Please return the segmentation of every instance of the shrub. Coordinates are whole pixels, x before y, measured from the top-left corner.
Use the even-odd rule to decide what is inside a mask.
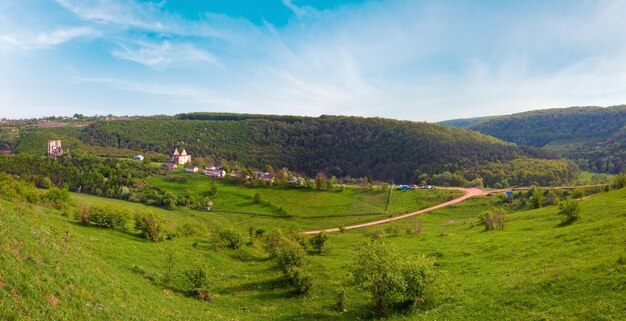
[[[531,200],[530,200],[533,207],[534,208],[539,208],[543,205],[542,204],[544,197],[542,193],[537,189],[533,189],[531,193]]]
[[[89,224],[89,215],[90,209],[88,205],[86,204],[82,204],[79,209],[76,213],[76,217],[75,218],[81,223],[87,225]]]
[[[130,220],[130,216],[128,212],[122,209],[115,208],[110,206],[100,206],[94,205],[89,209],[89,213],[88,217],[91,224],[101,227],[106,228],[113,228],[123,230],[127,230],[127,225]]]
[[[189,294],[196,295],[199,300],[210,301],[212,300],[212,296],[210,294],[210,288],[211,284],[208,275],[207,271],[203,268],[199,266],[196,266],[192,268],[185,270],[183,274],[187,283],[187,287]]]
[[[423,229],[423,221],[422,219],[418,219],[416,224],[413,225],[407,229],[407,233],[410,234],[421,234],[421,233]]]
[[[228,247],[236,250],[242,247],[246,242],[243,236],[235,230],[231,228],[224,229],[219,229],[218,234],[219,240],[221,241]]]
[[[495,211],[487,211],[482,214],[479,218],[484,225],[486,231],[498,230],[502,230],[504,228],[505,216],[503,213]]]
[[[163,276],[163,282],[167,283],[168,284],[172,282],[174,278],[174,272],[177,261],[176,253],[174,251],[170,250],[166,253],[165,263],[164,261],[165,267],[165,272]]]
[[[142,237],[150,241],[155,242],[163,241],[169,237],[172,237],[166,224],[160,217],[152,213],[143,214],[135,213],[135,228],[141,233]]]
[[[577,219],[579,215],[581,210],[580,205],[580,201],[571,199],[567,199],[559,205],[559,210],[558,214],[560,215],[564,215],[564,221],[568,222],[572,222],[576,220]]]
[[[307,268],[309,263],[306,258],[306,254],[301,244],[294,240],[286,238],[283,238],[278,244],[275,258],[278,268],[283,274],[290,285],[294,286],[297,292],[301,294],[308,292],[312,285],[312,277]]]
[[[401,230],[399,226],[397,224],[393,223],[391,224],[390,224],[385,228],[385,232],[388,234],[393,236],[396,237],[400,234]]]
[[[254,195],[254,202],[258,204],[263,202],[263,197],[262,193],[258,192],[257,191]]]
[[[584,191],[581,189],[575,189],[572,194],[572,198],[577,199],[582,199],[585,195]]]
[[[60,210],[70,205],[70,201],[69,192],[67,189],[60,189],[55,187],[49,189],[43,196],[42,198],[44,202],[48,202],[53,208]]]
[[[193,236],[203,236],[207,232],[207,228],[203,225],[197,222],[191,221],[189,221],[177,227],[176,231],[178,236],[184,237]]]
[[[311,238],[310,243],[314,250],[318,255],[322,255],[327,254],[330,252],[331,248],[328,235],[327,235],[323,232],[317,234]]]
[[[406,285],[400,269],[401,263],[399,255],[386,246],[381,240],[371,240],[360,246],[356,259],[353,265],[352,272],[355,282],[361,289],[370,293],[374,302],[376,312],[380,315],[386,315],[388,311],[388,307],[393,298],[405,291]]]
[[[434,267],[435,261],[422,255],[414,259],[409,260],[405,262],[402,268],[402,272],[406,286],[406,291],[405,293],[417,306],[423,302],[423,296],[427,288],[434,282],[436,277]]]
[[[558,196],[554,190],[549,190],[546,195],[545,199],[543,203],[544,206],[553,205],[558,205],[559,201],[559,197]]]
[[[621,174],[619,175],[618,175],[613,179],[611,183],[611,187],[614,189],[620,189],[626,187],[626,174]]]
[[[347,296],[347,292],[345,288],[341,288],[336,292],[335,303],[335,309],[340,312],[344,312],[347,311],[346,306]]]

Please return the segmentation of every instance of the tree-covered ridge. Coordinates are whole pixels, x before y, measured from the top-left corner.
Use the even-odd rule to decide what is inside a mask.
[[[555,152],[573,160],[583,169],[588,170],[615,173],[623,172],[626,159],[625,139],[626,135],[626,105],[607,107],[574,107],[570,108],[541,110],[498,117],[469,126],[468,129],[474,130],[519,144],[540,147],[547,151]]]
[[[238,161],[247,166],[263,168],[267,163],[275,168],[285,167],[313,176],[320,171],[337,176],[367,177],[384,180],[403,180],[416,179],[420,174],[427,173],[432,174],[447,171],[453,172],[485,163],[496,161],[506,162],[525,155],[547,157],[532,150],[522,148],[476,132],[431,124],[376,118],[325,116],[319,118],[288,116],[288,121],[284,121],[284,116],[213,114],[193,114],[189,116],[179,115],[179,118],[189,117],[215,120],[160,120],[110,121],[94,123],[83,130],[80,137],[84,143],[142,151],[146,150],[169,153],[173,146],[183,146],[193,155]]]

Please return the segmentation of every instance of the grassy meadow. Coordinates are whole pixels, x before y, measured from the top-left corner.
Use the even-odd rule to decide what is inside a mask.
[[[256,220],[256,217],[276,218],[280,222],[290,222],[308,229],[343,226],[366,222],[394,215],[403,214],[433,206],[459,196],[461,192],[450,190],[420,190],[392,191],[390,198],[388,189],[364,189],[352,186],[331,191],[321,191],[304,188],[275,186],[247,187],[236,184],[229,179],[217,179],[198,174],[180,171],[163,176],[156,176],[148,180],[150,184],[173,193],[179,197],[190,193],[195,196],[208,197],[213,203],[214,212],[207,214],[213,216],[244,216],[233,220]],[[263,202],[255,203],[254,196],[257,192],[262,194]],[[214,183],[217,187],[217,194],[211,194]],[[223,213],[219,211],[236,211],[244,213]],[[389,207],[385,215],[385,208],[389,197]],[[179,178],[180,180],[166,178]]]
[[[287,286],[258,241],[237,250],[217,247],[209,235],[193,236],[155,243],[144,241],[132,228],[127,232],[83,226],[54,209],[0,200],[0,319],[5,320],[209,320],[351,320],[372,318],[370,298],[352,285],[350,269],[355,252],[370,234],[384,234],[386,244],[408,257],[423,254],[436,259],[439,277],[435,286],[426,293],[426,302],[419,309],[395,308],[388,320],[455,319],[466,320],[505,319],[546,320],[576,319],[591,320],[624,320],[626,312],[626,189],[585,197],[580,218],[572,224],[563,225],[554,205],[534,210],[512,209],[508,211],[504,230],[487,232],[478,224],[477,215],[484,209],[502,207],[502,197],[479,197],[417,217],[371,228],[330,235],[333,250],[326,256],[309,255],[315,285],[307,295],[298,296]],[[228,225],[246,233],[249,226],[301,228],[306,225],[289,218],[201,212],[183,209],[165,210],[127,202],[72,193],[75,203],[102,204],[158,213],[176,226],[191,221],[207,225],[209,232]],[[207,266],[212,284],[213,302],[203,302],[187,295],[181,285],[180,274],[186,269],[198,265]],[[347,287],[347,312],[338,312],[333,308],[336,289]],[[284,191],[262,188],[267,198],[277,202]],[[352,205],[340,202],[335,198],[346,191],[325,196],[349,210]],[[221,197],[230,197],[226,184],[218,189]],[[422,229],[419,234],[404,232],[419,225]],[[163,277],[172,270],[175,278],[167,283]],[[339,217],[330,225],[347,223]],[[303,192],[302,203],[309,194],[316,192]],[[255,193],[245,188],[244,195]],[[375,197],[366,193],[357,197]],[[289,209],[290,203],[278,203]],[[319,221],[321,228],[329,221]],[[392,195],[407,196],[394,191]]]

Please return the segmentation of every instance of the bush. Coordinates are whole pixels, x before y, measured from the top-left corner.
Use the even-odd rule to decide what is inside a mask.
[[[385,232],[390,235],[396,237],[400,234],[401,230],[399,226],[395,223],[391,223],[385,228]]]
[[[218,234],[219,240],[225,244],[228,247],[236,250],[240,248],[245,245],[246,241],[243,236],[235,230],[231,228],[227,228],[225,229],[219,229]]]
[[[434,267],[435,261],[422,255],[414,259],[409,260],[405,262],[402,268],[402,272],[406,285],[406,291],[405,293],[417,306],[423,302],[423,296],[427,288],[431,286],[434,282],[436,277]]]
[[[66,207],[70,206],[70,202],[69,191],[66,189],[60,189],[55,187],[51,188],[43,195],[42,200],[50,204],[54,208],[60,210]]]
[[[82,204],[79,209],[75,213],[75,219],[79,221],[82,224],[88,225],[90,222],[89,217],[90,209],[88,205],[86,204]]]
[[[203,225],[197,222],[191,221],[189,221],[177,227],[176,232],[177,235],[181,237],[196,236],[202,236],[206,234],[207,230],[207,228]]]
[[[422,219],[418,219],[416,224],[412,225],[411,227],[407,229],[407,233],[410,234],[414,234],[416,235],[421,234],[421,233],[423,229],[423,221]]]
[[[135,216],[135,229],[140,231],[142,237],[152,242],[157,242],[165,240],[169,238],[173,237],[168,228],[165,222],[158,216],[152,213],[142,214],[137,213]]]
[[[116,208],[109,206],[101,206],[93,205],[89,210],[88,218],[90,223],[97,226],[105,228],[113,228],[123,230],[127,230],[127,225],[130,220],[130,214],[126,211],[122,209]]]
[[[626,174],[621,174],[619,175],[618,175],[613,179],[611,183],[611,187],[614,189],[620,189],[626,187]]]
[[[197,266],[190,269],[185,270],[183,274],[187,283],[187,288],[189,293],[197,296],[198,300],[211,301],[212,297],[210,294],[210,288],[211,284],[209,279],[208,274],[204,268]]]
[[[327,254],[330,252],[331,248],[328,235],[327,235],[323,232],[316,234],[310,241],[310,243],[314,250],[318,255],[322,255]]]
[[[564,215],[564,221],[568,222],[572,222],[576,220],[577,219],[579,215],[581,210],[580,205],[580,201],[571,199],[567,199],[559,205],[559,210],[558,214],[560,215]]]
[[[347,296],[347,292],[345,288],[341,288],[336,292],[335,305],[335,309],[340,312],[344,312],[347,311],[346,306]]]
[[[585,195],[584,191],[581,189],[575,189],[572,194],[572,198],[577,199],[582,199]]]
[[[386,315],[388,311],[388,307],[393,298],[405,291],[406,285],[400,269],[401,263],[399,255],[386,246],[381,240],[371,240],[360,246],[353,265],[352,274],[357,285],[363,290],[370,293],[374,302],[376,311],[380,315]]]
[[[258,192],[256,194],[255,192],[254,198],[254,202],[258,204],[263,202],[263,197],[262,193]]]
[[[306,254],[300,243],[291,239],[283,238],[278,244],[275,258],[278,268],[283,274],[290,285],[294,286],[297,292],[301,294],[308,292],[313,283],[311,274],[307,271],[308,264],[308,260],[306,260]]]
[[[539,208],[543,205],[542,204],[544,197],[540,190],[536,189],[533,189],[531,193],[531,200],[530,200],[533,207],[534,208]]]
[[[504,229],[505,216],[504,214],[496,211],[487,211],[482,214],[479,218],[481,222],[485,227],[485,231],[500,230]]]

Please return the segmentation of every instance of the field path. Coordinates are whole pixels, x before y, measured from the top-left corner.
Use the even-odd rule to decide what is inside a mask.
[[[526,187],[512,188],[493,190],[485,190],[477,188],[445,187],[441,187],[440,189],[456,190],[464,192],[464,195],[446,202],[421,210],[389,218],[345,227],[344,230],[356,229],[390,222],[425,213],[431,211],[459,203],[469,198],[476,196],[484,196],[491,193],[497,193],[509,190],[528,190],[532,187]],[[573,186],[547,187],[539,187],[539,189],[569,189],[604,186],[606,184],[599,184],[595,185]],[[339,232],[341,228],[330,228],[328,229],[307,231],[303,233],[309,235],[318,234],[322,232],[329,233]]]

